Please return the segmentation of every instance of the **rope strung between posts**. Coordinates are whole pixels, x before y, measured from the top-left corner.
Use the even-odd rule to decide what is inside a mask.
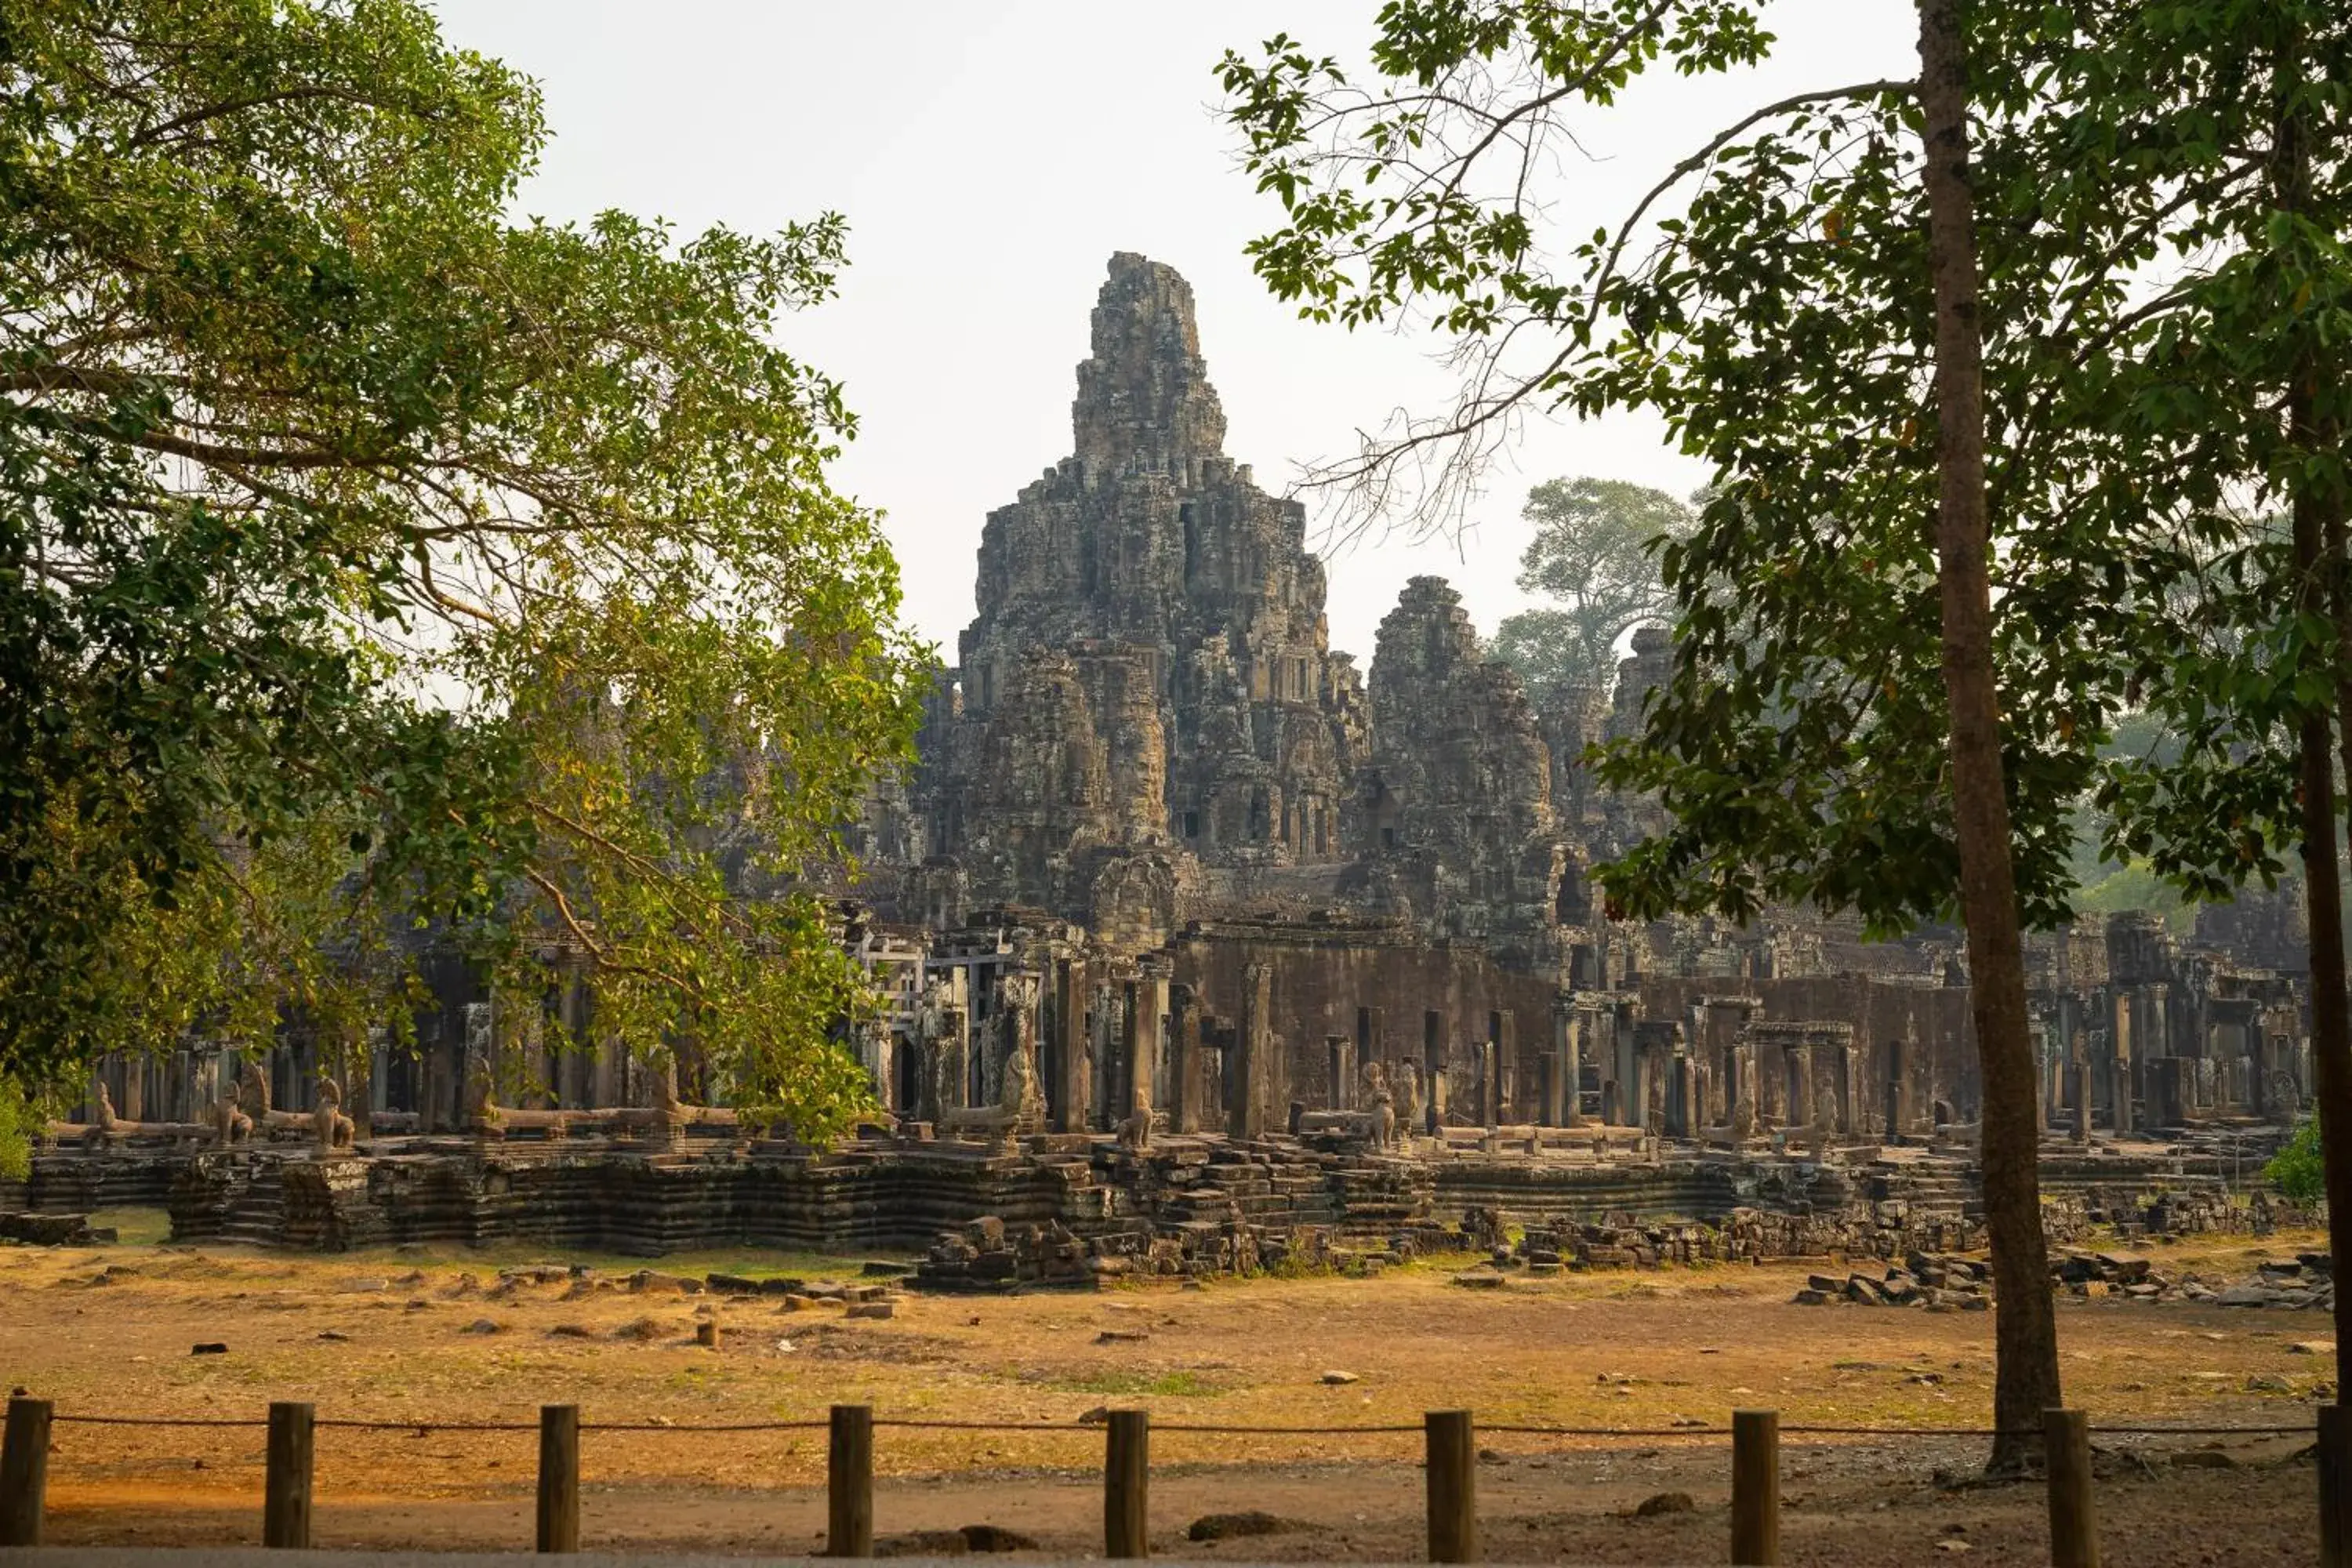
[[[266,1418],[204,1417],[149,1417],[56,1413],[50,1418],[57,1425],[71,1423],[98,1426],[156,1427],[266,1427],[268,1424]]]
[[[1152,1424],[1155,1434],[1333,1437],[1420,1435],[1425,1429],[1419,1424],[1340,1426],[1262,1426],[1171,1422]],[[1478,1426],[1480,1435],[1640,1440],[1729,1438],[1729,1428],[1690,1426],[1662,1428],[1583,1427],[1505,1424]],[[582,1422],[583,1431],[663,1434],[737,1433],[826,1430],[826,1419],[687,1424],[656,1421]],[[1778,1429],[1784,1436],[1981,1438],[2042,1436],[2039,1428],[2021,1432],[1988,1427],[1914,1427],[1876,1426],[1787,1425]],[[1079,1435],[1101,1431],[1100,1422],[1003,1422],[876,1417],[873,1426],[919,1430]],[[539,1422],[455,1422],[320,1418],[313,1424],[319,1428],[426,1434],[450,1432],[537,1432]],[[249,1428],[268,1426],[267,1418],[216,1416],[139,1416],[58,1413],[51,1418],[57,1423],[122,1427]],[[2306,1424],[2237,1426],[2093,1426],[2090,1431],[2104,1436],[2308,1436],[2314,1428]]]

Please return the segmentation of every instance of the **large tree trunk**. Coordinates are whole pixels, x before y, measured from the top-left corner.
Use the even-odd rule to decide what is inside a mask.
[[[2352,1258],[2352,998],[2347,998],[2331,726],[2328,713],[2315,710],[2302,716],[2299,731],[2300,791],[2309,944],[2313,1053],[2331,1251],[2336,1258]],[[2291,454],[2293,544],[2296,612],[2333,617],[2341,641],[2352,644],[2352,583],[2347,582],[2345,498],[2330,480],[2314,480],[2307,466]],[[2312,201],[2310,155],[2304,118],[2310,110],[2298,99],[2303,62],[2291,41],[2274,72],[2280,96],[2271,168],[2275,201],[2285,212],[2308,212]],[[2326,453],[2340,440],[2340,421],[2322,401],[2323,376],[2332,375],[2333,356],[2322,344],[2306,340],[2296,358],[2286,399],[2290,454]],[[2340,1295],[2335,1308],[2337,1390],[2352,1385],[2352,1296]],[[2347,763],[2352,765],[2352,682],[2339,654],[2335,688]]]
[[[1940,500],[1937,529],[1944,675],[1949,710],[1954,826],[1969,959],[1971,1000],[1984,1091],[1981,1162],[1996,1297],[1995,1437],[1988,1468],[2013,1473],[2038,1456],[2042,1411],[2061,1403],[2056,1328],[2038,1184],[2039,1122],[1992,655],[1978,279],[1969,158],[1967,58],[1960,0],[1919,0],[1921,78],[1931,263],[1937,316],[1936,358]]]
[[[2309,948],[2313,1057],[2331,1255],[2339,1258],[2352,1258],[2352,1006],[2348,1006],[2329,716],[2320,710],[2304,714],[2299,731],[2301,810]],[[2299,492],[2294,504],[2294,548],[2299,583],[2298,608],[2316,614],[2326,609],[2321,585],[2339,561],[2342,524],[2327,529],[2313,499]],[[2339,1292],[2334,1308],[2337,1389],[2352,1385],[2352,1292]],[[2336,694],[2338,709],[2352,716],[2352,693],[2339,678]],[[2335,608],[2339,633],[2351,617],[2339,592]],[[2347,764],[2352,764],[2352,721],[2347,721],[2344,743]],[[2332,531],[2337,546],[2323,553],[2323,543]]]
[[[2304,720],[2301,738],[2307,921],[2309,937],[2316,1110],[2321,1127],[2324,1182],[2332,1257],[2352,1258],[2352,1005],[2348,1005],[2337,844],[2335,830],[2327,718],[2312,714]],[[2324,550],[2324,574],[2330,582],[2338,646],[2352,648],[2352,568],[2348,568],[2345,509],[2341,497],[2324,506],[2309,496],[2299,496],[2295,506],[2298,565],[2304,533],[2314,525],[2303,516],[2306,508],[2315,513]],[[2352,1293],[2336,1301],[2336,1388],[2352,1387]],[[2343,759],[2352,779],[2352,675],[2339,668],[2335,695]]]

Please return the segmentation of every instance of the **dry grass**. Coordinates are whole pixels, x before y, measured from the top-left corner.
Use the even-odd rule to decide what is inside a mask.
[[[1785,1424],[1982,1425],[1990,1416],[1991,1316],[1790,1305],[1804,1268],[1727,1268],[1563,1277],[1473,1292],[1430,1267],[1365,1281],[1315,1278],[991,1298],[912,1297],[891,1321],[846,1320],[837,1308],[787,1312],[775,1300],[497,1284],[499,1266],[549,1259],[534,1252],[440,1250],[313,1258],[151,1246],[0,1252],[0,1374],[73,1412],[258,1417],[270,1399],[310,1400],[320,1415],[421,1423],[533,1419],[541,1403],[578,1403],[586,1421],[820,1421],[832,1403],[867,1403],[887,1417],[1071,1423],[1068,1435],[885,1430],[877,1443],[879,1472],[950,1510],[986,1477],[993,1498],[1018,1476],[1040,1520],[1088,1491],[1101,1437],[1076,1418],[1107,1401],[1149,1407],[1161,1425],[1411,1425],[1430,1407],[1471,1407],[1484,1424],[1725,1428],[1734,1406],[1777,1406]],[[2329,1334],[2324,1318],[2166,1304],[2063,1302],[2068,1399],[2105,1420],[2302,1423],[2329,1360],[2289,1348]],[[248,1534],[263,1445],[257,1428],[146,1430],[65,1426],[51,1473],[62,1539],[227,1540]],[[596,1434],[584,1458],[591,1497],[634,1499],[617,1536],[776,1551],[798,1531],[728,1514],[728,1497],[783,1504],[823,1480],[823,1433]],[[341,1518],[354,1538],[459,1544],[527,1506],[535,1447],[530,1433],[321,1432],[318,1479],[322,1519]],[[1417,1509],[1416,1437],[1209,1436],[1155,1432],[1155,1476],[1286,1494],[1371,1526]],[[1720,1450],[1676,1441],[1625,1446],[1495,1435],[1494,1495],[1558,1484],[1547,1470],[1573,1468],[1612,1510],[1660,1475],[1713,1476]],[[1965,1465],[1975,1444],[1912,1442],[1792,1456],[1792,1490],[1885,1473],[1916,1490],[1928,1464]],[[726,1253],[656,1260],[663,1272],[855,1277],[860,1260]],[[2162,1267],[2240,1274],[2314,1237],[2164,1247]],[[645,1260],[571,1257],[618,1279]],[[692,1342],[703,1310],[722,1325],[717,1351]],[[1665,1540],[1706,1522],[1643,1525]],[[217,1341],[229,1353],[192,1357],[191,1344]]]

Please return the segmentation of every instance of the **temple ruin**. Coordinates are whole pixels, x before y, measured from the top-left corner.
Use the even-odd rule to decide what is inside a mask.
[[[1637,631],[1615,684],[1533,700],[1509,668],[1487,658],[1455,592],[1437,577],[1413,578],[1380,626],[1368,672],[1328,643],[1324,566],[1306,546],[1307,515],[1231,458],[1187,283],[1160,263],[1113,256],[1073,404],[1073,451],[985,519],[977,552],[977,612],[931,694],[913,773],[877,784],[856,837],[861,878],[834,889],[840,939],[875,975],[890,1005],[848,1041],[872,1072],[879,1111],[853,1144],[824,1152],[734,1121],[718,1082],[658,1075],[598,1028],[581,986],[521,999],[491,994],[457,962],[436,960],[415,1055],[377,1045],[339,1086],[302,1034],[105,1063],[93,1098],[0,1209],[168,1202],[178,1233],[326,1247],[377,1239],[530,1237],[642,1250],[729,1243],[930,1246],[937,1283],[1247,1267],[1273,1257],[1493,1241],[1504,1223],[1780,1216],[1725,1230],[1787,1250],[1965,1245],[1979,1105],[1962,945],[1954,931],[1866,944],[1853,921],[1777,910],[1751,923],[1611,921],[1589,876],[1656,822],[1656,804],[1600,787],[1582,762],[1589,743],[1631,731],[1672,657],[1663,627]],[[2178,940],[2156,915],[2121,914],[2032,940],[2033,995],[2051,1191],[2110,1216],[2145,1215],[2137,1194],[2240,1182],[2301,1111],[2310,1087],[2302,940],[2288,902],[2251,897]]]

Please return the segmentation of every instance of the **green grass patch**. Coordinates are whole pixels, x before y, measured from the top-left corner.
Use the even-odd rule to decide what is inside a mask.
[[[169,1240],[171,1227],[168,1211],[163,1208],[126,1207],[95,1209],[88,1217],[88,1223],[94,1227],[111,1227],[116,1230],[118,1244],[127,1246],[154,1246]]]

